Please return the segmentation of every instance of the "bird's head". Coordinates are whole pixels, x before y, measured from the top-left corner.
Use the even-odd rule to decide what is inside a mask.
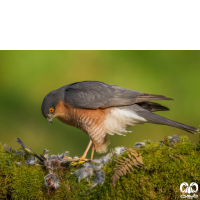
[[[43,116],[47,119],[49,123],[52,123],[52,121],[55,116],[56,111],[56,107],[59,101],[59,96],[57,92],[55,91],[53,91],[46,95],[46,96],[43,101],[41,109],[42,111]]]

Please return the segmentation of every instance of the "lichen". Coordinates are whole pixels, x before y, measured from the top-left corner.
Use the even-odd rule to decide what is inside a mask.
[[[180,136],[181,142],[170,142],[170,138],[165,138],[162,142],[154,141],[145,141],[145,146],[142,146],[136,149],[142,155],[144,166],[139,168],[135,168],[134,171],[123,176],[116,182],[116,187],[112,186],[111,178],[114,173],[114,169],[116,164],[113,159],[101,168],[105,173],[105,179],[104,184],[93,187],[89,194],[87,195],[88,191],[92,186],[95,174],[91,177],[91,181],[89,183],[86,179],[82,179],[79,184],[78,178],[74,172],[84,166],[83,165],[64,167],[66,168],[59,168],[55,171],[60,180],[58,189],[54,191],[48,191],[44,184],[44,178],[47,174],[46,168],[37,165],[31,166],[24,162],[28,157],[8,151],[4,150],[4,145],[0,144],[0,199],[57,199],[105,199],[168,199],[180,199],[180,185],[183,181],[189,183],[193,182],[200,183],[200,145],[191,143],[186,136]],[[127,157],[127,151],[118,156]],[[17,162],[25,163],[21,165],[17,164]]]

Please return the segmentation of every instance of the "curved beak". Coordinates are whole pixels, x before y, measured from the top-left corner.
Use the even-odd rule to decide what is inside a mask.
[[[51,125],[52,123],[52,118],[47,118],[48,121]]]
[[[53,120],[53,115],[48,115],[47,119],[50,124],[52,124]]]
[[[47,117],[46,117],[49,123],[52,124],[54,117],[54,115],[52,114],[48,114]]]

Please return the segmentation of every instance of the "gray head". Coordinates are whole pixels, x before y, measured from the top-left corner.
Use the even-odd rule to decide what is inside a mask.
[[[64,96],[60,94],[59,90],[53,90],[55,91],[51,91],[50,93],[46,95],[43,101],[41,109],[43,116],[48,119],[49,122],[52,123],[52,119],[54,114],[56,110],[56,106],[57,106],[60,100],[62,100],[62,96]]]
[[[57,95],[57,90],[53,90],[53,91],[48,94],[47,94],[42,103],[42,107],[41,108],[43,116],[48,119],[49,119],[53,118],[49,116],[52,116],[54,114],[56,107],[57,103],[58,105],[59,99]]]

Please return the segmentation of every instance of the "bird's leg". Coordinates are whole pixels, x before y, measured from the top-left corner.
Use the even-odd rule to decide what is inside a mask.
[[[80,159],[82,160],[86,159],[84,158],[86,157],[91,145],[92,145],[92,141],[91,139],[84,153],[81,157]]]
[[[93,143],[92,147],[91,160],[93,160],[93,158],[95,147]]]
[[[75,161],[89,161],[89,159],[86,159],[86,157],[91,145],[92,145],[92,141],[91,139],[83,155],[79,158],[75,159]]]
[[[91,161],[88,159],[86,159],[86,157],[91,145],[92,145],[92,141],[91,139],[83,155],[79,158],[73,159],[69,159],[66,155],[65,158],[67,158],[70,162],[71,160],[71,165],[74,165],[81,164],[87,161]],[[92,160],[94,152],[95,146],[94,148],[94,144],[92,147],[91,160]]]

